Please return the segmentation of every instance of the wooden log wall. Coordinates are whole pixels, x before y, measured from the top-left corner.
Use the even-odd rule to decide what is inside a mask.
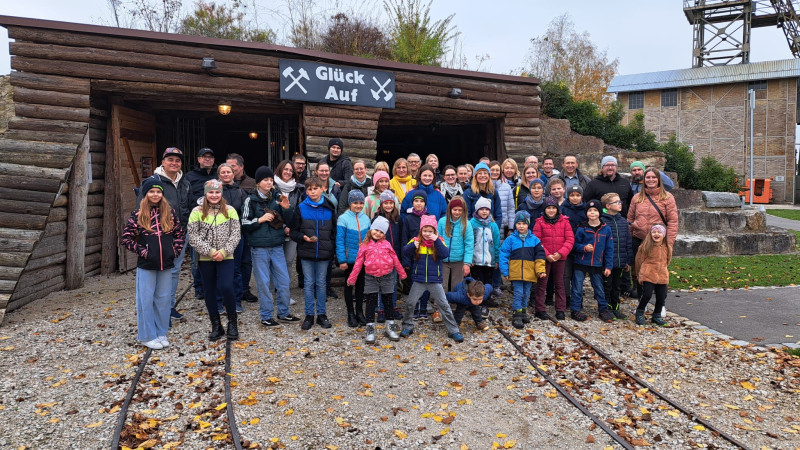
[[[353,161],[357,159],[364,159],[370,167],[374,166],[377,146],[376,136],[381,109],[377,108],[355,107],[345,107],[333,105],[303,104],[303,127],[305,138],[306,155],[310,162],[317,162],[325,157],[328,153],[328,142],[333,137],[338,137],[342,139],[344,146],[343,154],[347,156]]]
[[[540,132],[540,114],[538,108],[535,113],[520,114],[516,113],[506,115],[502,132],[507,157],[513,158],[522,167],[525,157],[531,155],[541,156],[542,150]]]

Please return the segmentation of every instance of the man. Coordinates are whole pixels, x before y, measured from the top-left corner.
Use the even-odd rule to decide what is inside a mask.
[[[254,179],[246,175],[244,171],[244,160],[242,156],[236,153],[229,153],[226,158],[226,163],[232,166],[234,174],[234,182],[249,195],[253,193],[256,187],[256,183]]]
[[[583,196],[584,201],[587,202],[594,199],[599,201],[602,196],[609,192],[613,192],[619,195],[620,199],[623,203],[623,208],[621,214],[626,218],[628,210],[633,195],[629,181],[621,176],[617,173],[617,159],[610,155],[602,158],[601,163],[601,169],[599,174],[587,184]]]
[[[591,179],[585,175],[579,170],[579,166],[576,155],[572,154],[566,154],[562,162],[562,172],[556,176],[565,182],[565,190],[568,190],[570,186],[578,185],[584,190]]]
[[[328,145],[329,150],[329,154],[323,161],[330,167],[330,177],[340,189],[344,183],[349,180],[353,173],[353,167],[349,158],[345,156],[342,156],[344,143],[340,138],[331,138]]]
[[[216,168],[214,151],[210,148],[206,147],[198,150],[197,163],[198,163],[194,170],[186,174],[186,178],[190,186],[190,193],[189,200],[190,212],[197,204],[197,200],[204,196],[204,185],[206,181],[216,178]],[[197,262],[197,254],[194,250],[192,253],[192,273],[194,281],[193,285],[197,299],[204,299],[204,295],[201,276]]]
[[[419,170],[421,166],[421,159],[419,155],[415,153],[410,153],[407,159],[408,163],[409,173],[413,178],[417,177]]]
[[[631,188],[634,195],[640,193],[643,183],[644,172],[646,168],[643,162],[635,161],[630,165],[631,181]],[[659,171],[663,186],[664,186],[665,190],[670,191],[674,188],[674,184],[673,182],[663,171]]]
[[[554,159],[551,157],[545,157],[542,162],[542,168],[540,177],[546,187],[550,179],[557,174],[554,171]]]
[[[539,170],[539,161],[537,156],[531,155],[525,158],[523,167],[527,167],[530,163],[531,164],[535,167],[538,172]]]
[[[298,153],[293,156],[291,160],[294,170],[296,177],[297,183],[304,183],[308,176],[307,167],[307,162],[305,157],[302,154]]]
[[[469,169],[464,165],[459,165],[457,169],[457,180],[461,185],[462,189],[466,189],[470,184]]]

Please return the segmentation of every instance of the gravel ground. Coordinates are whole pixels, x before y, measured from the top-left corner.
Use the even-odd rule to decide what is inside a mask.
[[[234,344],[232,361],[233,401],[239,433],[249,446],[283,448],[604,448],[613,442],[587,418],[556,393],[495,329],[478,333],[468,317],[462,327],[466,340],[458,345],[447,338],[442,324],[420,323],[411,338],[392,343],[380,334],[377,346],[364,345],[362,331],[346,327],[343,300],[329,300],[328,307],[334,328],[301,331],[296,323],[266,329],[260,323],[256,305],[247,303],[241,317],[240,340]],[[0,331],[0,352],[4,369],[0,375],[0,448],[109,448],[119,409],[144,349],[135,342],[134,277],[127,275],[91,278],[83,289],[53,294],[8,315]],[[800,359],[786,357],[782,351],[736,346],[685,324],[685,318],[671,317],[674,328],[636,327],[629,321],[607,325],[594,318],[585,323],[565,322],[672,398],[752,448],[800,448]],[[206,338],[209,328],[203,304],[189,293],[180,306],[187,316],[170,331],[171,348],[154,352],[132,404],[124,444],[157,448],[233,448],[225,419],[223,379],[225,342],[209,343]],[[573,348],[555,324],[534,320],[527,331],[509,330],[556,379],[553,348]],[[691,446],[684,433],[660,433],[661,441],[646,441],[656,448],[683,448]],[[625,416],[625,408],[613,408],[603,391],[599,400],[612,422]],[[693,430],[695,443],[716,442],[707,430]],[[644,437],[651,436],[649,424],[624,426],[629,434],[645,428]],[[507,314],[498,307],[492,315],[508,323]],[[292,288],[292,296],[300,301],[302,292]],[[302,315],[299,302],[291,312]],[[601,374],[586,373],[589,380]]]

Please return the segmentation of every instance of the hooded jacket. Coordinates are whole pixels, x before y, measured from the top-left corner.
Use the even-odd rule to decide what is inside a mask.
[[[273,248],[284,244],[285,238],[284,227],[274,228],[268,222],[258,223],[258,219],[264,215],[266,209],[274,211],[280,212],[284,225],[291,222],[294,210],[293,208],[283,209],[278,202],[281,196],[277,189],[272,189],[266,198],[262,198],[257,191],[246,198],[242,207],[242,227],[247,234],[248,242],[251,247],[262,247]]]
[[[426,203],[426,207],[429,215],[434,215],[438,221],[443,215],[445,215],[447,207],[447,203],[441,193],[435,189],[433,184],[426,186],[420,184],[415,190],[421,190],[425,192],[427,196]],[[407,210],[412,207],[413,201],[413,190],[405,195],[402,201],[400,210],[401,218],[407,214]]]
[[[610,229],[612,238],[613,254],[613,268],[623,268],[627,265],[631,265],[635,262],[632,252],[632,242],[631,235],[627,220],[619,213],[612,215],[603,212],[601,219]]]
[[[555,222],[551,223],[545,216],[539,217],[535,222],[533,229],[534,234],[540,239],[546,256],[558,252],[561,256],[562,261],[571,252],[574,244],[574,234],[568,219],[564,215],[559,214]]]
[[[480,192],[473,192],[471,187],[464,191],[463,197],[467,206],[467,213],[470,218],[476,210],[475,207],[476,202],[482,197],[489,199],[492,203],[492,216],[498,225],[498,226],[503,224],[503,215],[502,202],[497,190],[495,191],[491,197]]]
[[[297,254],[300,259],[319,261],[332,260],[335,254],[336,217],[335,208],[330,200],[321,195],[319,203],[312,202],[310,198],[306,197],[295,210],[289,226],[291,239],[298,243]],[[318,237],[315,242],[306,242],[303,236]]]
[[[347,156],[341,155],[334,161],[330,161],[330,155],[328,155],[324,158],[324,162],[330,166],[330,178],[337,182],[342,186],[348,181],[353,174],[353,165],[351,161]]]
[[[468,288],[471,283],[475,281],[472,277],[465,277],[462,281],[455,286],[452,291],[446,293],[446,300],[450,303],[460,304],[470,306],[472,304],[467,293]],[[484,293],[483,300],[486,301],[494,290],[490,284],[484,284]]]
[[[410,276],[412,281],[423,283],[431,283],[442,284],[442,261],[449,256],[449,251],[441,236],[434,241],[437,258],[434,259],[431,249],[428,247],[421,246],[419,258],[415,258],[417,249],[414,243],[419,237],[413,238],[403,249],[403,257],[411,262],[411,271]]]
[[[163,166],[159,166],[154,172],[154,176],[156,176],[162,181],[163,195],[172,208],[176,213],[185,231],[189,215],[194,206],[190,201],[190,183],[187,181],[186,176],[179,172],[177,182],[172,181],[163,169]],[[138,206],[145,193],[140,192],[136,201]]]
[[[469,220],[466,221],[466,230],[462,229],[461,219],[453,221],[452,236],[447,236],[446,229],[448,219],[446,216],[439,219],[437,226],[437,233],[444,239],[446,244],[450,250],[450,256],[443,262],[463,262],[467,264],[471,264],[473,259],[474,239],[474,232],[471,224]]]
[[[362,211],[357,214],[350,210],[346,210],[343,214],[339,216],[337,221],[336,242],[336,248],[337,260],[339,264],[346,263],[353,264],[356,260],[360,245],[363,239],[365,239],[370,227],[370,220]]]
[[[121,244],[127,249],[138,254],[137,267],[146,270],[168,270],[174,268],[174,258],[179,255],[184,246],[185,230],[181,224],[176,211],[172,209],[173,229],[169,232],[163,232],[160,222],[161,218],[159,208],[151,208],[151,215],[150,226],[153,231],[147,231],[138,224],[139,209],[134,210],[128,220],[121,236]]]
[[[375,277],[381,277],[390,274],[393,270],[397,270],[398,276],[402,279],[406,278],[406,273],[401,264],[391,244],[385,239],[378,241],[371,240],[366,244],[360,245],[354,265],[350,275],[346,282],[354,285],[363,266],[366,274]]]
[[[502,225],[507,229],[513,228],[513,224],[515,215],[515,206],[513,190],[511,186],[507,182],[500,180],[494,180],[495,188],[495,193],[499,196],[501,205],[500,207],[502,219]]]
[[[598,227],[592,227],[586,222],[579,226],[575,234],[574,255],[575,255],[574,264],[578,264],[591,267],[598,267],[604,269],[612,269],[614,259],[611,231],[609,226],[601,221]],[[593,250],[589,252],[585,251],[585,246],[589,244],[593,245]]]
[[[498,263],[498,258],[501,240],[498,225],[494,222],[489,222],[487,226],[473,216],[470,221],[473,230],[474,238],[474,245],[472,263],[473,265],[492,267]]]
[[[500,255],[499,268],[502,275],[507,277],[512,281],[520,281],[535,282],[538,278],[538,274],[546,273],[545,262],[545,252],[538,237],[529,231],[524,239],[520,235],[516,229],[504,241],[500,251]]]

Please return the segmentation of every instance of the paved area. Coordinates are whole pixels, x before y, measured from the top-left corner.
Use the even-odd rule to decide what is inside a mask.
[[[770,215],[767,209],[767,226],[773,226],[778,227],[790,230],[800,231],[800,221],[792,220]]]

